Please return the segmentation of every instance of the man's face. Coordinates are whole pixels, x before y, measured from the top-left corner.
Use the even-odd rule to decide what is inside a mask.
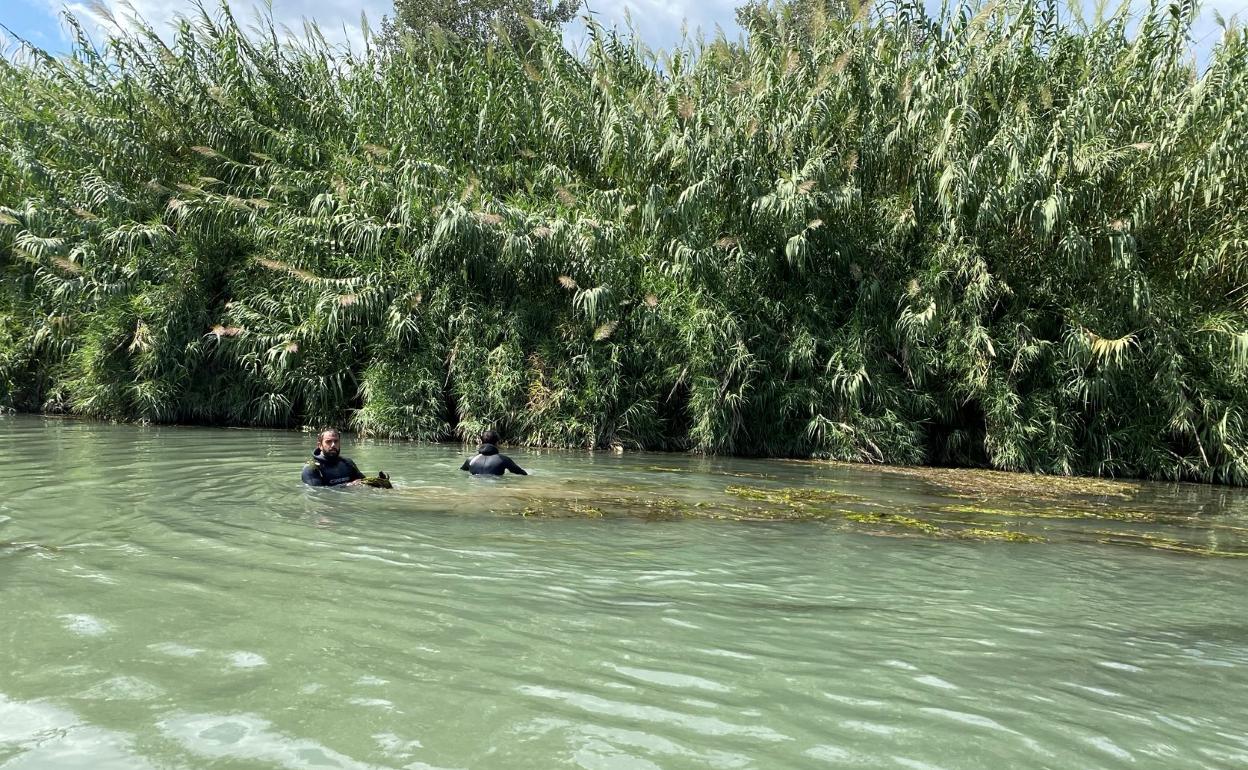
[[[340,435],[335,432],[327,432],[319,437],[318,446],[322,455],[328,459],[336,459],[340,453]]]

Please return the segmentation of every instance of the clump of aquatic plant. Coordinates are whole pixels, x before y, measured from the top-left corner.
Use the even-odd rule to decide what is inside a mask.
[[[139,26],[96,45],[82,33],[62,57],[27,47],[0,62],[0,406],[155,422],[288,426],[348,423],[364,433],[425,439],[467,438],[491,426],[518,443],[830,458],[856,462],[982,466],[1013,471],[1248,483],[1248,34],[1229,26],[1200,65],[1189,55],[1194,5],[1153,3],[1135,18],[1125,10],[1091,21],[1065,18],[1049,0],[950,3],[935,17],[918,0],[886,0],[837,15],[751,12],[744,39],[689,43],[663,54],[592,24],[583,56],[540,28],[520,40],[333,49],[314,28],[292,43],[270,28],[246,32],[224,6],[187,17],[166,37]]]
[[[831,503],[839,503],[863,500],[861,496],[825,489],[797,487],[778,488],[756,487],[734,485],[726,488],[728,494],[747,500],[798,508]]]
[[[1096,519],[1122,521],[1154,521],[1160,518],[1182,518],[1179,514],[1161,514],[1152,512],[1109,506],[1095,507],[1071,503],[1066,505],[1052,506],[1022,504],[1011,508],[997,508],[984,506],[966,505],[941,506],[937,510],[942,513],[968,514],[974,516],[984,516],[1039,519]]]
[[[879,512],[853,512],[844,516],[847,520],[855,523],[886,527],[884,531],[890,533],[899,532],[920,534],[927,537],[1022,543],[1045,543],[1045,538],[1003,528],[967,527],[948,526],[951,522],[936,519],[922,519],[895,513]]]
[[[929,486],[934,493],[943,496],[983,502],[999,502],[1004,499],[1041,501],[1096,501],[1108,504],[1131,499],[1145,487],[1136,482],[1082,477],[1070,477],[961,468],[875,466],[875,470],[894,478],[916,479]],[[855,466],[860,469],[873,466]]]
[[[602,508],[570,500],[535,500],[520,511],[519,515],[527,517],[572,517],[601,518],[606,514]]]
[[[393,489],[393,485],[388,475],[383,471],[379,471],[378,475],[364,478],[361,482],[363,485],[375,488],[389,489]]]
[[[956,536],[963,539],[1025,543],[1041,543],[1046,542],[1044,538],[1012,530],[975,528],[957,530]]]
[[[932,536],[940,536],[945,532],[938,526],[928,521],[909,516],[890,513],[856,512],[845,515],[847,520],[861,524],[882,525],[892,528],[897,528]]]

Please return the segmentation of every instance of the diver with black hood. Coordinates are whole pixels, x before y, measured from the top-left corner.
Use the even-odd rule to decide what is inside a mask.
[[[340,455],[341,436],[337,430],[331,428],[321,432],[318,436],[318,442],[310,460],[304,466],[302,473],[302,481],[309,486],[330,486],[357,485],[363,482],[366,477],[351,460]]]
[[[491,429],[482,433],[480,437],[481,444],[478,446],[476,455],[465,460],[460,469],[475,475],[492,475],[501,476],[507,471],[521,475],[528,475],[526,471],[519,466],[509,457],[499,453],[497,445],[500,441],[499,434]]]

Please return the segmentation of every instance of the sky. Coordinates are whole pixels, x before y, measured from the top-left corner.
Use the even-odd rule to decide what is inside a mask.
[[[0,0],[0,28],[7,28],[11,35],[0,29],[0,50],[9,50],[14,34],[52,52],[64,51],[69,47],[60,17],[65,8],[88,23],[99,40],[107,24],[97,9],[107,8],[120,18],[132,7],[161,31],[176,15],[194,7],[190,0]],[[743,0],[587,0],[581,10],[590,9],[603,24],[624,26],[630,22],[652,48],[671,47],[686,31],[692,36],[701,31],[709,40],[721,28],[733,39],[739,34],[732,9]],[[382,17],[392,10],[392,0],[269,0],[275,21],[299,34],[305,18],[316,20],[325,36],[335,43],[349,42],[358,46],[361,40],[361,12],[367,15],[370,25],[378,29]],[[1221,33],[1214,20],[1214,10],[1229,18],[1237,15],[1241,23],[1248,23],[1248,0],[1204,0],[1201,18],[1194,31],[1198,51],[1207,51]],[[257,10],[266,8],[265,0],[229,0],[237,18],[246,25],[253,19]],[[582,27],[571,25],[564,37],[574,46],[583,38]],[[209,0],[210,7],[219,0]]]

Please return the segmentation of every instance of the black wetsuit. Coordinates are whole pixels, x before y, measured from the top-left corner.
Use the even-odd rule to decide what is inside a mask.
[[[477,449],[478,454],[471,458],[465,460],[460,470],[467,471],[474,475],[502,475],[508,470],[515,474],[528,475],[525,471],[507,456],[499,453],[497,447],[491,444],[482,444]]]
[[[356,465],[350,459],[340,456],[334,460],[326,460],[319,448],[313,451],[312,459],[307,462],[303,468],[302,479],[305,484],[312,486],[337,486],[365,478]]]

